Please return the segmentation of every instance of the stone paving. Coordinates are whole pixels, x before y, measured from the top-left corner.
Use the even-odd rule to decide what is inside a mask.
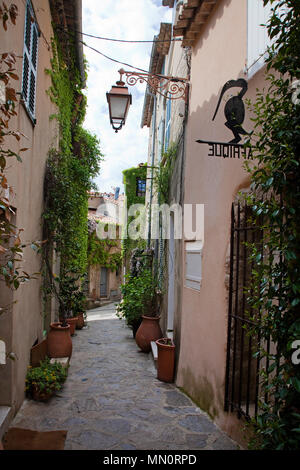
[[[172,384],[167,384],[157,380],[155,367],[151,355],[140,352],[133,338],[131,330],[115,314],[115,303],[88,312],[88,326],[77,332],[73,339],[73,351],[67,380],[62,390],[46,404],[26,399],[11,425],[26,428],[44,431],[66,429],[68,432],[65,446],[65,450],[173,450],[227,450],[238,449],[238,445],[219,429],[191,400]]]

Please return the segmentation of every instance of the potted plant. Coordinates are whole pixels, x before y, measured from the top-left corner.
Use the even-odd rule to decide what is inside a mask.
[[[172,340],[168,338],[161,338],[156,341],[158,351],[157,366],[157,378],[162,381],[167,382],[173,382],[174,378],[175,349],[175,346]]]
[[[73,306],[72,310],[75,317],[77,317],[77,321],[75,327],[80,330],[84,327],[86,318],[86,312],[85,314],[86,306],[86,297],[82,291],[78,289],[75,293],[74,291],[73,300]]]
[[[26,380],[26,389],[27,395],[38,401],[47,401],[53,395],[62,388],[62,385],[66,379],[67,375],[67,369],[60,364],[56,362],[51,365],[50,360],[48,357],[45,360],[40,362],[40,366],[34,368],[29,365]]]

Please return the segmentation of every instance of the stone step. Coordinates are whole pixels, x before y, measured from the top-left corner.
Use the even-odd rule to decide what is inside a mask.
[[[12,408],[8,406],[0,406],[0,441],[7,430],[11,419],[12,418],[11,413],[12,415]]]

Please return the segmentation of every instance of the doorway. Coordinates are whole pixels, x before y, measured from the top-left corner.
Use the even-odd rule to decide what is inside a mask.
[[[108,295],[108,268],[104,267],[101,267],[100,280],[100,297],[107,297]]]

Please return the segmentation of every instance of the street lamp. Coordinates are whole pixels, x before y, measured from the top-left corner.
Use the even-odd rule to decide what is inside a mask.
[[[121,80],[122,76],[121,76],[119,81],[116,82],[116,85],[113,85],[109,93],[106,93],[109,109],[110,123],[111,121],[112,126],[116,133],[120,130],[125,123],[130,104],[132,103],[132,95],[128,93],[128,87],[125,87],[125,83]]]
[[[129,107],[132,102],[132,97],[128,92],[128,88],[122,80],[123,75],[125,75],[127,84],[131,86],[135,85],[137,82],[141,83],[146,82],[155,96],[157,93],[170,100],[183,99],[187,102],[188,88],[189,83],[187,78],[182,78],[157,74],[134,72],[125,71],[120,68],[120,80],[116,82],[117,86],[113,86],[110,92],[106,94],[109,108],[110,121],[115,132],[121,129],[126,119]]]

